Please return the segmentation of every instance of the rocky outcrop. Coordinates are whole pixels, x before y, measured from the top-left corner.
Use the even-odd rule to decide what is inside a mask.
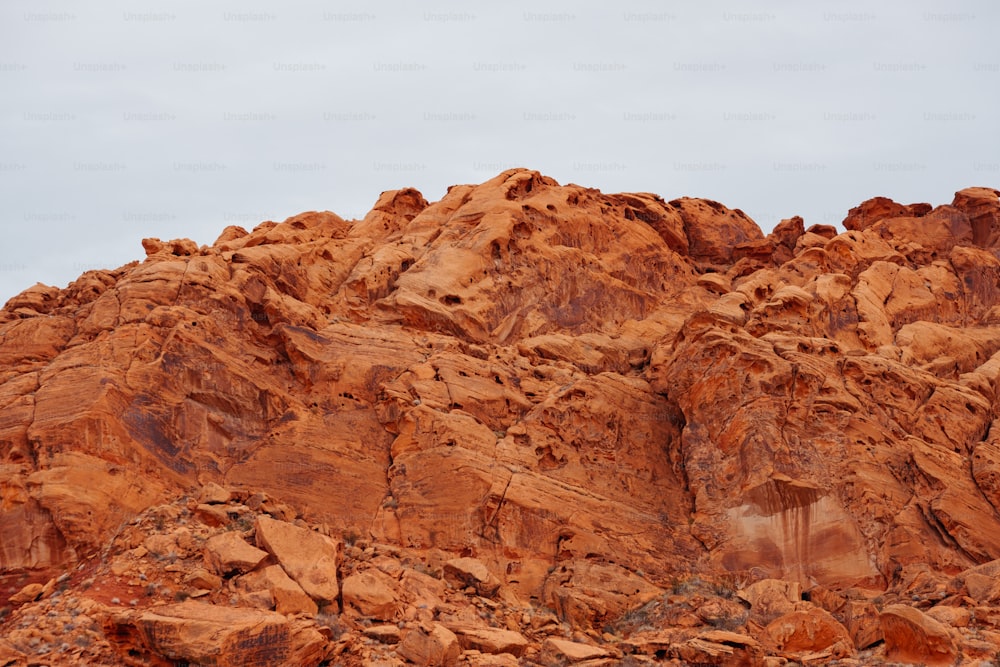
[[[907,205],[900,204],[886,197],[875,197],[864,202],[858,206],[851,209],[842,223],[845,229],[862,231],[884,219],[889,219],[909,217],[920,217],[933,210],[930,204],[922,203]]]
[[[942,624],[918,610],[906,605],[891,605],[882,611],[880,618],[884,637],[887,646],[886,657],[891,660],[930,665],[953,665],[957,658],[957,650],[948,628]]]
[[[181,662],[218,665],[222,667],[239,667],[250,664],[318,665],[323,658],[326,641],[319,631],[308,623],[290,621],[286,616],[272,612],[230,608],[192,601],[166,605],[140,613],[124,612],[112,618],[113,636],[123,642],[136,641],[135,651],[148,651],[162,664],[175,664]]]
[[[789,612],[772,621],[766,628],[768,634],[781,650],[796,653],[813,652],[833,649],[838,658],[852,654],[854,648],[847,631],[829,612],[817,607],[813,607],[806,610]]]
[[[146,239],[144,261],[84,275],[64,289],[36,286],[7,302],[0,319],[0,593],[17,607],[2,632],[9,655],[56,655],[12,625],[68,607],[54,592],[70,592],[97,626],[76,657],[112,656],[125,643],[154,660],[216,660],[169,647],[144,630],[213,619],[218,607],[252,614],[254,628],[297,615],[317,622],[267,633],[322,637],[322,660],[339,660],[364,645],[372,658],[394,651],[412,662],[615,661],[626,654],[691,662],[880,659],[941,645],[955,659],[988,655],[998,593],[987,564],[1000,559],[1000,401],[1000,194],[991,188],[968,188],[942,207],[872,199],[849,212],[843,233],[790,216],[765,235],[743,212],[708,200],[599,192],[517,168],[479,185],[456,185],[437,203],[410,189],[385,192],[362,221],[316,211],[247,229],[228,227],[213,245]],[[83,587],[76,568],[98,568],[103,593]]]

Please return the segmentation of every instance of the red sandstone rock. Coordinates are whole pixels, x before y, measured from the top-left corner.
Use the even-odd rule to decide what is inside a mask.
[[[983,247],[995,247],[1000,239],[1000,191],[992,188],[980,187],[973,187],[964,189],[956,193],[952,206],[960,210],[969,217],[972,227],[973,242],[977,245]]]
[[[505,653],[515,656],[521,656],[529,644],[528,640],[520,633],[514,631],[490,628],[485,628],[459,624],[448,626],[456,635],[462,648],[468,650],[474,650],[490,654],[500,654]]]
[[[865,649],[884,639],[877,608],[871,603],[866,601],[848,601],[843,614],[845,621],[845,626],[849,632],[855,646],[859,649]]]
[[[324,656],[324,638],[310,623],[290,620],[285,616],[271,612],[230,608],[189,601],[140,613],[125,612],[111,620],[117,634],[131,637],[140,653],[144,651],[159,659],[225,666],[240,667],[250,664],[295,665],[318,665]]]
[[[388,625],[376,625],[365,628],[364,632],[365,636],[386,644],[395,644],[399,643],[401,636],[401,631],[397,624],[390,624]]]
[[[232,498],[232,492],[211,481],[201,489],[198,500],[202,503],[211,505],[228,503]]]
[[[205,546],[205,561],[217,574],[225,576],[235,573],[241,573],[250,571],[263,561],[268,556],[267,552],[256,548],[248,544],[239,534],[231,532],[224,532],[208,540]]]
[[[777,618],[796,609],[796,604],[801,601],[801,586],[796,582],[791,582],[772,579],[765,579],[754,583],[739,592],[739,597],[746,601],[750,606],[750,619],[760,625],[765,626]]]
[[[936,621],[947,627],[958,628],[963,628],[968,627],[972,620],[972,612],[968,609],[960,607],[944,606],[937,606],[926,610],[925,614]]]
[[[214,589],[219,588],[222,584],[222,578],[202,568],[198,568],[185,574],[183,579],[184,583],[203,589]]]
[[[563,640],[550,638],[545,641],[542,656],[546,664],[568,664],[608,657],[608,652],[601,648],[585,644]]]
[[[399,610],[394,582],[390,577],[376,570],[352,575],[344,579],[341,586],[344,606],[345,610],[350,609],[364,616],[383,621],[390,621],[395,618]]]
[[[688,255],[696,262],[725,265],[731,263],[734,258],[733,249],[740,244],[764,239],[758,226],[739,209],[732,210],[711,200],[685,198],[669,201],[669,206],[679,212],[689,244]]]
[[[32,583],[25,586],[15,594],[10,596],[8,600],[11,605],[18,605],[33,601],[42,595],[43,589],[43,585],[38,583]]]
[[[295,525],[261,516],[256,519],[255,530],[258,543],[275,557],[281,567],[307,594],[321,606],[336,600],[339,594],[337,571],[339,556],[339,545],[327,536]]]
[[[863,230],[884,219],[888,218],[924,215],[932,209],[929,204],[919,204],[903,205],[885,197],[875,197],[864,202],[858,206],[851,209],[841,224],[848,230]]]
[[[279,565],[270,565],[241,577],[239,583],[250,592],[265,591],[269,593],[274,605],[275,611],[284,614],[292,614],[303,613],[311,615],[315,615],[318,610],[316,603],[309,597],[297,583],[290,578]]]
[[[63,290],[38,285],[11,299],[0,313],[0,575],[48,581],[106,552],[108,542],[146,509],[189,494],[191,515],[161,515],[162,530],[140,537],[111,565],[134,589],[103,601],[140,599],[142,558],[196,562],[206,541],[225,528],[256,537],[300,588],[322,606],[338,599],[339,536],[356,549],[351,561],[362,569],[373,543],[423,554],[426,573],[382,560],[396,607],[407,622],[452,613],[454,622],[497,616],[496,625],[525,631],[527,660],[541,656],[542,629],[565,623],[598,633],[628,614],[652,614],[665,627],[690,631],[676,640],[689,655],[732,660],[743,649],[695,633],[740,620],[721,595],[662,608],[675,583],[696,575],[743,583],[774,579],[776,588],[824,590],[860,650],[876,641],[870,599],[881,593],[926,607],[949,593],[960,610],[999,598],[988,574],[974,568],[1000,557],[1000,453],[994,419],[1000,409],[1000,200],[995,189],[970,187],[939,208],[869,199],[848,215],[845,233],[790,217],[765,236],[743,213],[706,200],[665,200],[647,193],[613,195],[557,182],[529,170],[510,170],[480,185],[455,186],[437,203],[410,189],[385,192],[363,221],[315,211],[247,230],[228,227],[212,246],[146,240],[147,258],[112,271],[89,271]],[[805,603],[780,594],[777,606],[751,600],[747,630]],[[475,558],[489,574],[485,580],[459,576],[446,562]],[[195,592],[227,605],[229,596],[202,577]],[[532,626],[532,603],[557,610],[550,625]],[[277,594],[266,586],[248,604],[274,605]],[[3,580],[3,597],[15,594],[29,580]],[[337,644],[344,653],[363,632],[356,628]],[[311,605],[282,604],[282,608],[312,614]],[[49,597],[18,607],[30,613]],[[934,613],[961,621],[962,611]]]
[[[543,598],[556,612],[560,618],[571,623],[601,625],[604,621],[618,616],[631,607],[641,605],[661,595],[663,590],[618,566],[601,564],[581,560],[566,562],[551,572],[542,590]]]
[[[461,649],[456,635],[442,625],[436,623],[429,626],[410,628],[403,632],[401,641],[397,650],[400,655],[413,664],[423,667],[447,667],[456,663],[461,653]]]
[[[853,644],[847,630],[827,611],[814,607],[806,610],[795,611],[782,615],[767,625],[766,630],[781,650],[792,652],[803,652],[822,651],[839,643],[846,649],[853,650]]]
[[[933,665],[951,665],[956,661],[957,650],[949,631],[945,626],[914,608],[903,605],[891,605],[882,610],[880,617],[886,648],[887,659]]]
[[[459,587],[472,586],[480,595],[491,596],[495,594],[500,585],[500,581],[490,573],[487,567],[479,560],[465,557],[447,561],[444,565],[444,579]]]

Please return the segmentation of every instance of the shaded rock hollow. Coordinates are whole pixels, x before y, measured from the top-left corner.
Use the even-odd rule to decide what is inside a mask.
[[[844,234],[791,217],[766,236],[744,213],[701,198],[666,201],[651,193],[606,194],[518,168],[477,186],[454,186],[435,204],[413,189],[385,192],[363,221],[314,212],[244,230],[229,226],[212,246],[145,240],[146,259],[111,271],[89,271],[63,290],[38,285],[9,300],[0,318],[0,572],[61,572],[93,557],[137,514],[212,484],[273,497],[331,536],[478,558],[514,598],[600,629],[678,578],[711,577],[792,582],[803,589],[934,592],[959,573],[1000,557],[1000,452],[993,427],[1000,398],[999,192],[977,187],[958,192],[952,205],[898,204],[880,197],[849,213]]]

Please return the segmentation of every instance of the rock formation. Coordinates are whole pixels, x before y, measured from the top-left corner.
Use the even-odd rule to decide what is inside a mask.
[[[943,664],[994,656],[1000,643],[1000,427],[1000,191],[978,187],[959,191],[951,205],[901,204],[879,197],[850,210],[842,232],[789,217],[766,236],[746,214],[709,200],[598,192],[517,168],[477,186],[454,186],[435,204],[411,188],[384,193],[363,221],[314,212],[247,230],[229,226],[212,246],[146,239],[146,258],[115,270],[87,272],[63,290],[38,285],[11,299],[0,313],[0,599],[0,665],[46,664],[472,664],[644,664],[658,659],[713,664],[899,660]]]

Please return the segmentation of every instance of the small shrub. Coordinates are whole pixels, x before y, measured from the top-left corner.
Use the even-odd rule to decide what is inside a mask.
[[[330,640],[334,642],[338,641],[342,635],[346,632],[346,628],[341,625],[337,614],[323,610],[316,614],[315,619],[318,625],[329,630]]]
[[[619,627],[628,628],[633,631],[640,631],[653,629],[655,625],[654,617],[657,610],[660,605],[660,600],[653,600],[639,607],[631,610],[625,613],[615,625]],[[615,634],[618,630],[611,628],[611,634]]]
[[[695,575],[694,577],[674,578],[671,582],[671,589],[674,594],[682,595],[696,591],[703,587],[706,583]]]
[[[724,582],[714,582],[710,588],[714,594],[727,599],[731,599],[736,596],[736,591],[733,586]]]
[[[252,531],[254,525],[254,521],[252,517],[247,515],[242,515],[226,524],[225,529],[227,531],[235,531],[245,533]]]

